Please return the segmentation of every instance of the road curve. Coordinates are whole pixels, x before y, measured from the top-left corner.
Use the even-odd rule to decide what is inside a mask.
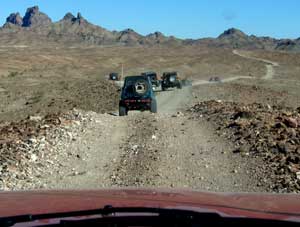
[[[241,57],[253,60],[259,61],[265,63],[266,63],[266,75],[261,78],[267,80],[269,79],[273,79],[275,72],[274,67],[278,67],[279,65],[279,63],[265,59],[249,56],[240,52],[237,50],[233,50],[233,54],[237,55]]]
[[[226,78],[221,80],[222,83],[230,82],[241,79],[254,79],[253,77],[249,76],[234,76],[232,77]],[[192,86],[196,86],[210,84],[214,83],[206,80],[197,80],[192,82]]]

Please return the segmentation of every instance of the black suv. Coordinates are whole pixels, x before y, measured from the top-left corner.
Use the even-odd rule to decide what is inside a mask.
[[[145,72],[140,75],[144,76],[149,77],[150,80],[153,87],[156,88],[160,86],[160,80],[159,82],[158,77],[156,73],[154,72]]]
[[[168,88],[178,87],[176,88],[180,89],[182,88],[182,84],[178,77],[178,76],[177,72],[164,72],[162,78],[162,82],[161,87],[162,85],[162,90],[164,91]]]
[[[124,83],[121,94],[121,98],[119,102],[119,116],[124,116],[128,114],[128,111],[133,110],[142,110],[140,111],[150,110],[150,112],[155,113],[157,112],[157,104],[154,92],[153,91],[151,82],[149,78],[145,76],[130,76],[125,78]]]

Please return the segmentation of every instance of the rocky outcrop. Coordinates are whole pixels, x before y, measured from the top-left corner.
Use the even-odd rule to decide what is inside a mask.
[[[300,51],[300,42],[298,43],[297,44],[297,40],[296,40],[284,39],[286,40],[282,40],[277,43],[279,44],[277,44],[275,49],[277,50],[288,51]]]
[[[51,25],[52,22],[50,18],[45,14],[39,11],[39,7],[37,6],[33,6],[35,7],[28,8],[24,17],[22,26],[25,27],[31,27],[44,26]]]
[[[244,39],[249,37],[243,32],[242,31],[235,28],[231,28],[227,30],[222,33],[218,38],[221,39]]]
[[[10,23],[18,26],[22,26],[23,22],[23,19],[18,12],[17,13],[13,13],[8,16],[10,17],[7,17],[6,22],[6,23]]]
[[[165,37],[161,32],[156,32],[152,33],[146,36],[146,37],[148,40],[158,44],[160,43],[164,43],[167,39],[166,35]]]
[[[117,41],[127,45],[134,45],[141,44],[141,42],[142,36],[134,31],[135,30],[130,29],[127,29],[122,31],[117,34]]]
[[[77,17],[76,17],[71,13],[70,12],[66,14],[60,22],[68,22],[75,23],[79,24],[88,23],[86,19],[81,15],[82,14],[78,12]]]
[[[48,37],[52,38],[52,37],[60,41],[64,41],[80,43],[85,44],[94,44],[101,45],[112,44],[116,43],[116,35],[109,31],[99,26],[94,25],[86,20],[79,12],[76,17],[71,13],[67,13],[59,22],[53,23],[51,29],[48,34]]]
[[[72,13],[68,12],[63,18],[62,21],[68,21],[72,22],[72,21],[76,20],[76,18]]]

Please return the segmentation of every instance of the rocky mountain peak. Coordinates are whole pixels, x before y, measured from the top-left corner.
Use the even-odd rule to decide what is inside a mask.
[[[72,21],[77,18],[71,13],[69,11],[63,18],[63,20],[70,21]]]
[[[136,34],[136,32],[132,29],[128,28],[122,31],[120,32],[123,34]]]
[[[162,33],[158,31],[157,31],[153,33],[157,36],[164,36],[163,33]]]
[[[156,38],[160,38],[164,37],[163,33],[157,31],[148,35],[150,37]]]
[[[34,7],[27,8],[26,14],[35,14],[39,13],[39,7],[37,6],[32,6]]]
[[[234,28],[231,28],[227,30],[222,33],[219,37],[219,38],[234,37],[247,37],[247,35],[245,33],[238,29]]]
[[[74,23],[83,24],[81,23],[87,22],[80,12],[78,12],[76,17],[71,13],[70,12],[68,13],[63,17],[62,21],[66,21],[69,22],[67,21]]]
[[[79,11],[77,14],[77,19],[79,20],[84,19],[81,13]]]
[[[23,22],[23,19],[18,12],[17,13],[13,13],[8,16],[10,17],[7,17],[6,22],[9,23],[19,26],[22,26]]]
[[[52,23],[50,18],[45,14],[39,11],[39,7],[37,6],[33,6],[35,7],[28,8],[24,17],[22,26],[25,27],[46,26]]]
[[[80,24],[87,22],[80,12],[78,12],[77,15],[76,21]]]
[[[14,25],[22,26],[23,22],[23,18],[21,17],[19,13],[14,13],[10,14],[6,19],[6,22],[9,23],[16,24]]]

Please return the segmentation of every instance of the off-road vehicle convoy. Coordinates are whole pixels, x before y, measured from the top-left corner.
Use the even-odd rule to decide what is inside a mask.
[[[178,77],[178,76],[177,72],[164,72],[162,77],[162,81],[161,86],[163,91],[167,90],[169,88],[178,87],[176,88],[180,89],[182,88],[182,84]]]
[[[148,110],[153,113],[157,113],[157,104],[155,95],[153,91],[152,86],[150,79],[146,76],[130,76],[125,78],[123,87],[121,93],[121,97],[119,103],[119,116],[123,116],[127,115],[129,110],[137,110],[144,111]]]
[[[157,73],[153,72],[145,72],[140,75],[144,76],[149,77],[150,80],[153,88],[155,90],[159,87],[160,87],[161,84],[159,79],[158,78]]]
[[[110,73],[109,76],[110,81],[111,80],[118,81],[121,79],[119,74],[117,73]]]

